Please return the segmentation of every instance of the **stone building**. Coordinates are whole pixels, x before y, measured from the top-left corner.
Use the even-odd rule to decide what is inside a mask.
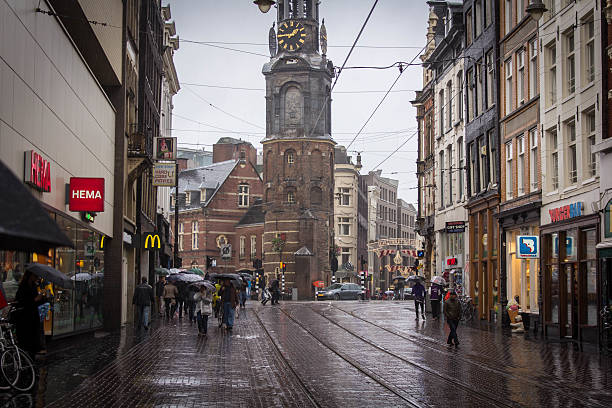
[[[467,225],[465,169],[466,164],[464,120],[465,116],[464,91],[464,60],[462,56],[464,39],[463,10],[460,4],[455,2],[437,1],[434,6],[438,14],[443,15],[437,26],[445,35],[436,42],[436,47],[429,57],[430,67],[434,74],[435,120],[434,132],[435,138],[434,146],[435,202],[434,230],[435,234],[435,267],[432,271],[437,275],[441,275],[461,293],[468,280],[465,272],[465,262],[469,259]]]
[[[335,275],[338,282],[352,282],[357,283],[359,279],[358,271],[360,267],[358,257],[358,235],[359,231],[358,220],[359,170],[357,165],[352,162],[351,157],[347,155],[346,149],[342,146],[335,146],[335,165],[334,169],[335,191],[334,211],[335,223],[335,231],[334,240],[338,263],[338,270]]]
[[[208,272],[225,272],[232,273],[243,269],[253,270],[253,260],[262,258],[263,222],[261,197],[263,192],[262,180],[250,158],[254,158],[256,150],[250,143],[230,138],[222,138],[213,147],[213,155],[217,161],[207,166],[182,170],[179,174],[178,198],[179,208],[178,241],[179,254],[185,268],[196,267],[207,269],[207,256],[216,261],[216,266]],[[231,260],[222,260],[220,256],[220,248],[226,244],[232,245]],[[174,210],[175,196],[173,188],[171,222],[174,227]]]
[[[407,244],[401,247],[402,266],[414,267],[416,256],[416,251],[421,248],[421,239],[415,231],[416,209],[413,204],[408,203],[402,199],[397,199],[397,231],[398,229],[397,237],[406,240]]]
[[[264,268],[267,275],[281,276],[277,267],[281,261],[288,265],[283,275],[288,289],[296,288],[300,299],[313,298],[312,282],[320,280],[330,284],[330,250],[332,245],[334,185],[333,169],[334,163],[334,142],[331,136],[331,80],[334,74],[333,63],[325,56],[327,48],[324,26],[319,27],[319,0],[282,0],[277,2],[277,31],[270,29],[270,44],[271,58],[263,67],[266,84],[266,138],[262,141],[264,158],[265,252]]]
[[[504,34],[499,44],[501,60],[498,65],[500,70],[500,180],[501,200],[498,218],[500,229],[500,304],[503,310],[509,300],[518,296],[521,309],[534,315],[533,319],[537,318],[539,311],[539,259],[519,259],[517,251],[517,237],[523,235],[539,236],[542,183],[540,167],[540,92],[538,23],[526,13],[525,4],[519,1],[503,3],[500,13],[500,25]]]

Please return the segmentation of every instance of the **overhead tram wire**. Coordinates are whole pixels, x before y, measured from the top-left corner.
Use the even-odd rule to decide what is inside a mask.
[[[400,65],[400,72],[385,94],[372,113],[368,118],[352,140],[346,148],[348,149],[354,142],[356,140],[367,125],[385,100],[393,88],[399,80],[405,71]],[[425,44],[417,54],[413,58],[410,62],[411,64],[415,61],[417,57],[421,55],[424,50],[426,50],[430,42],[433,41],[433,38]]]
[[[235,119],[252,126],[260,129],[265,130],[265,128],[261,126],[248,121],[230,113],[224,110],[213,104],[189,88],[185,88],[189,91],[202,101],[206,103],[213,108],[218,110],[223,113]]]
[[[265,91],[265,88],[257,88],[239,87],[227,86],[208,84],[181,82],[181,86],[205,87],[209,88],[222,89],[232,90],[251,91]],[[346,91],[335,91],[335,94],[360,94],[383,93],[387,91],[383,90],[348,90]],[[415,89],[400,89],[391,91],[392,93],[413,92],[419,91]]]
[[[195,123],[200,125],[205,126],[222,131],[225,133],[231,133],[247,137],[250,137],[260,139],[260,136],[257,136],[256,132],[235,131],[233,130],[220,127],[203,122],[193,119],[177,114],[173,112],[171,115],[180,119]]]
[[[390,158],[413,138],[418,134],[418,130],[417,130],[400,145],[390,154],[375,167],[372,171],[376,170]]]
[[[379,0],[375,0],[375,1],[362,26],[341,67],[337,74],[333,84],[321,107],[314,124],[309,134],[311,137],[318,124],[318,123],[323,112],[325,110],[330,97],[338,81],[343,69],[351,55],[369,20],[373,12],[377,5]]]

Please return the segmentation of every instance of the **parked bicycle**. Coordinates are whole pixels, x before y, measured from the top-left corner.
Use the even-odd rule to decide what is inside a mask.
[[[12,388],[23,393],[30,390],[35,386],[36,374],[33,361],[26,352],[17,346],[13,332],[13,325],[11,321],[16,311],[14,307],[9,311],[9,318],[0,318],[0,372],[2,375],[0,383],[0,389],[8,389]]]
[[[465,322],[469,322],[473,320],[477,313],[477,309],[473,303],[472,297],[467,296],[463,296],[459,298],[462,313],[461,316],[461,321]]]

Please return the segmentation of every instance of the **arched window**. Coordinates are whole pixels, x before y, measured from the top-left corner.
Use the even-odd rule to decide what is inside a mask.
[[[310,193],[311,205],[316,206],[320,206],[322,203],[322,192],[321,188],[315,186],[311,188]]]
[[[296,202],[296,198],[295,191],[293,190],[288,190],[287,195],[287,203],[290,204],[295,204]]]
[[[288,150],[285,155],[286,155],[286,162],[289,167],[293,166],[295,163],[295,152],[292,150]]]
[[[285,125],[290,126],[298,126],[302,125],[303,117],[303,99],[301,91],[295,86],[288,86],[285,92],[284,99],[284,119]]]

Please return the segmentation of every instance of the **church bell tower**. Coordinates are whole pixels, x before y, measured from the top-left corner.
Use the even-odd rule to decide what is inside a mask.
[[[262,69],[266,82],[266,137],[263,141],[265,221],[264,233],[264,270],[268,278],[284,278],[286,291],[297,288],[299,299],[313,299],[313,281],[324,281],[326,285],[330,283],[330,249],[333,243],[334,155],[334,142],[331,135],[331,82],[334,75],[333,63],[327,59],[327,34],[324,24],[319,25],[319,0],[278,0],[277,5],[277,21],[270,30],[269,37],[271,59]],[[279,267],[281,262],[286,265],[284,274]]]

